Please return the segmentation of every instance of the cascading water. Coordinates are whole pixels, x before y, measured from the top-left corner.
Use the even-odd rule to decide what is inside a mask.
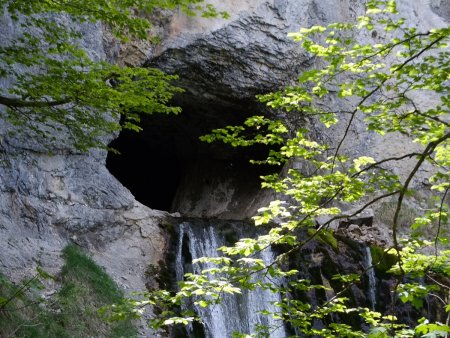
[[[225,295],[221,303],[207,308],[195,307],[196,312],[202,320],[205,338],[219,338],[232,337],[233,332],[246,333],[255,333],[258,326],[263,325],[269,327],[269,337],[274,338],[283,338],[287,336],[283,323],[267,315],[261,315],[259,311],[266,310],[272,313],[278,313],[278,308],[272,303],[280,301],[280,295],[267,290],[257,289],[250,291],[243,291],[241,295]],[[225,236],[217,227],[202,220],[195,221],[183,222],[180,226],[176,262],[176,276],[178,280],[182,280],[185,272],[191,272],[198,273],[202,270],[208,268],[208,264],[199,264],[191,265],[191,260],[203,257],[218,257],[217,248],[231,244],[226,241]],[[267,248],[261,254],[260,258],[269,263],[273,258],[273,253]],[[188,329],[189,338],[194,338],[194,329],[191,325]],[[276,283],[281,281],[271,280]]]
[[[363,260],[364,258],[363,264],[368,280],[368,296],[371,306],[372,309],[375,309],[376,305],[376,284],[375,271],[373,267],[372,257],[370,247],[366,245],[364,245],[363,250]]]

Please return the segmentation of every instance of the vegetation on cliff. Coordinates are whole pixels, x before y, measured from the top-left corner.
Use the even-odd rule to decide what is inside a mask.
[[[45,0],[0,0],[0,16],[6,25],[10,18],[20,30],[15,31],[0,44],[0,80],[10,80],[13,85],[0,91],[0,107],[6,108],[1,111],[2,117],[20,130],[25,127],[37,137],[44,136],[61,144],[66,143],[84,151],[93,147],[106,147],[101,137],[124,129],[139,130],[140,114],[162,113],[166,114],[179,113],[180,108],[171,106],[169,102],[173,94],[182,90],[170,84],[177,77],[167,75],[157,69],[145,67],[121,67],[105,61],[99,55],[92,57],[83,46],[83,35],[97,23],[102,22],[111,30],[118,42],[123,42],[129,39],[149,39],[150,20],[138,15],[149,15],[156,10],[180,8],[189,14],[199,12],[204,16],[227,15],[215,11],[214,7],[203,4],[203,0],[167,0],[156,1],[134,0],[129,1]],[[63,135],[67,133],[64,139],[54,135]]]
[[[407,325],[395,316],[395,311],[380,313],[366,307],[351,307],[344,293],[361,276],[349,275],[335,275],[342,285],[334,296],[317,305],[291,298],[291,294],[320,287],[302,279],[296,270],[286,270],[286,261],[315,238],[322,238],[333,222],[357,215],[377,203],[394,200],[392,217],[387,221],[393,233],[393,246],[385,250],[386,259],[379,251],[376,258],[383,263],[394,254],[393,267],[389,271],[397,279],[392,288],[392,302],[411,302],[414,307],[423,307],[423,297],[437,297],[442,312],[449,312],[450,251],[444,249],[448,243],[447,235],[450,180],[449,80],[450,66],[449,50],[450,26],[420,32],[400,17],[394,0],[369,0],[367,4],[367,13],[354,22],[304,28],[290,36],[316,59],[316,66],[301,73],[298,83],[278,92],[258,96],[259,100],[271,108],[284,111],[288,114],[299,114],[326,127],[341,123],[343,134],[338,144],[326,144],[315,139],[307,129],[289,130],[284,121],[260,116],[252,116],[244,124],[216,130],[202,139],[208,142],[219,141],[242,147],[260,144],[275,146],[266,160],[254,163],[281,165],[294,162],[302,162],[302,171],[292,168],[286,173],[263,176],[263,187],[272,189],[284,198],[272,202],[253,218],[256,225],[269,225],[270,229],[266,234],[240,240],[233,246],[220,248],[222,257],[200,259],[215,265],[200,274],[186,274],[178,292],[174,294],[164,291],[151,294],[147,303],[160,306],[165,303],[166,309],[152,324],[157,327],[201,320],[183,304],[193,302],[200,307],[214,306],[224,293],[240,293],[242,289],[264,288],[281,293],[284,299],[276,304],[280,312],[264,314],[280,318],[298,334],[309,336],[338,337],[381,337],[446,336],[450,330],[450,316],[438,323],[425,316],[412,325]],[[356,121],[362,122],[366,130],[386,138],[387,148],[396,135],[403,135],[402,142],[409,143],[402,154],[374,158],[367,156],[354,157],[341,151]],[[418,212],[411,224],[402,225],[400,219],[408,199],[417,186],[416,178],[427,165],[426,184],[435,203]],[[363,324],[359,328],[346,323],[326,320],[335,314],[358,313]],[[270,265],[256,255],[270,246],[283,247],[283,251]],[[358,35],[374,35],[373,31],[385,36],[379,44],[366,44],[358,42]],[[408,172],[399,174],[389,169],[395,162],[412,160]],[[262,273],[276,280],[282,278],[291,282],[286,285],[271,284],[256,276]],[[344,111],[327,110],[341,105],[324,105],[324,101],[345,101],[349,108]],[[254,332],[254,336],[268,336],[275,328],[265,328]],[[309,237],[297,237],[297,230],[310,228]],[[351,215],[341,213],[341,206],[354,206]],[[418,93],[427,100],[418,100]]]
[[[448,224],[448,202],[450,186],[450,140],[449,121],[450,95],[449,26],[420,32],[399,17],[394,0],[368,0],[366,14],[353,23],[341,23],[305,28],[291,35],[316,61],[316,67],[302,72],[298,83],[278,92],[259,96],[259,100],[271,108],[290,114],[299,114],[313,121],[320,121],[326,128],[341,122],[343,133],[338,144],[328,144],[315,140],[307,129],[289,130],[284,121],[254,115],[242,125],[216,130],[202,139],[207,142],[221,141],[234,146],[261,144],[274,146],[266,160],[253,162],[274,165],[301,162],[304,170],[289,169],[287,173],[265,176],[263,186],[277,192],[282,198],[271,203],[254,218],[256,225],[264,225],[271,230],[254,238],[243,238],[233,246],[220,248],[222,257],[200,259],[216,265],[201,274],[187,274],[177,293],[162,290],[146,294],[148,299],[110,308],[121,318],[134,305],[136,315],[143,306],[154,305],[160,310],[150,324],[156,328],[202,320],[184,304],[194,303],[201,307],[214,306],[224,293],[240,293],[242,289],[264,288],[283,295],[276,313],[263,313],[281,319],[300,335],[331,337],[383,337],[446,336],[450,330],[450,315],[443,322],[432,322],[426,317],[409,326],[397,319],[393,312],[379,313],[366,307],[351,307],[343,294],[361,276],[335,275],[341,289],[324,302],[312,305],[300,299],[292,299],[290,295],[322,287],[300,278],[298,271],[286,269],[285,262],[315,238],[331,243],[337,243],[328,231],[332,223],[358,214],[376,203],[394,200],[392,218],[387,221],[393,232],[393,246],[385,250],[389,263],[380,251],[375,256],[394,275],[393,299],[411,303],[416,307],[423,307],[423,298],[431,294],[438,297],[443,311],[449,313],[450,251],[442,249],[449,243],[444,229]],[[100,136],[122,129],[138,130],[139,113],[177,113],[180,109],[169,106],[169,100],[178,89],[169,84],[173,78],[155,69],[120,67],[101,61],[93,61],[79,44],[81,32],[54,14],[69,14],[77,25],[101,20],[110,26],[117,38],[124,39],[129,36],[145,37],[150,23],[131,14],[130,7],[143,12],[180,5],[187,10],[202,1],[19,1],[0,1],[3,11],[22,26],[24,32],[0,48],[0,77],[14,80],[14,85],[0,96],[0,104],[7,107],[5,118],[14,125],[28,127],[39,135],[52,136],[51,129],[67,129],[74,144],[82,150],[101,145]],[[396,135],[405,135],[404,142],[412,141],[403,154],[376,158],[366,156],[354,157],[341,151],[355,121],[363,121],[365,129],[389,139]],[[429,166],[425,182],[434,198],[434,204],[421,211],[410,226],[406,238],[400,238],[400,219],[407,199],[414,189],[415,179],[425,165]],[[357,314],[365,326],[354,327],[342,322],[324,321],[334,314]],[[282,247],[282,252],[269,266],[256,255],[269,246]],[[84,295],[71,293],[84,291],[69,283],[59,293],[70,300],[60,305],[69,306]],[[376,45],[358,43],[357,34],[372,35],[374,31],[384,34],[384,40]],[[388,169],[394,162],[412,160],[410,170],[403,176]],[[344,111],[325,110],[323,101],[344,100],[349,108]],[[280,286],[255,277],[261,274],[276,279],[291,281]],[[267,336],[274,328],[261,327],[253,336]],[[356,206],[351,215],[342,215],[341,205]],[[415,100],[418,92],[430,99],[424,102]],[[307,237],[297,237],[298,229],[306,229]],[[206,15],[218,15],[211,7],[206,7]],[[94,291],[103,277],[92,284]],[[314,325],[321,320],[329,325]]]
[[[63,252],[65,263],[59,276],[51,276],[42,270],[33,278],[16,285],[8,280],[5,276],[0,275],[0,337],[86,337],[90,336],[101,337],[137,337],[137,330],[129,317],[119,322],[108,324],[97,311],[100,307],[122,302],[124,294],[102,268],[97,265],[75,245],[68,245]],[[58,288],[43,298],[42,294],[47,283],[44,279],[54,279]]]

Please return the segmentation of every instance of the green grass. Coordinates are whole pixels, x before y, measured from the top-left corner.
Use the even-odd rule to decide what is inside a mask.
[[[123,297],[123,293],[101,267],[95,264],[93,260],[85,254],[76,245],[68,245],[63,252],[65,264],[58,278],[61,287],[51,298],[44,301],[38,297],[42,285],[37,278],[23,282],[21,286],[12,283],[0,274],[0,337],[34,337],[38,338],[63,337],[109,337],[113,338],[126,337],[137,337],[137,332],[131,320],[127,320],[111,323],[106,322],[98,313],[98,309],[103,306],[115,303],[120,303]]]

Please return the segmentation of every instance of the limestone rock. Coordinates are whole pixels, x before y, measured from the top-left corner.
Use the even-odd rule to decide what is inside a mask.
[[[349,228],[351,225],[362,226],[372,227],[373,223],[374,214],[372,209],[365,209],[365,210],[355,215],[354,216],[352,211],[348,211],[343,215],[349,215],[349,217],[345,219],[340,221],[339,224],[338,228]]]
[[[337,235],[344,236],[358,242],[365,243],[365,244],[382,248],[388,248],[393,245],[392,232],[387,226],[380,224],[373,226],[350,224],[348,227],[343,228],[339,228],[336,232]]]
[[[140,57],[128,59],[125,52],[116,52],[117,48],[128,49],[112,42],[100,24],[87,24],[79,28],[84,37],[81,43],[93,59],[113,59],[123,63],[145,63],[180,75],[180,85],[187,89],[184,100],[195,100],[197,106],[209,106],[211,115],[224,112],[213,108],[224,104],[227,108],[238,99],[254,100],[253,95],[280,88],[293,81],[303,69],[313,64],[314,60],[300,50],[299,46],[287,37],[287,32],[296,31],[301,26],[339,21],[352,20],[363,11],[363,0],[344,0],[337,2],[310,0],[243,1],[227,0],[216,4],[219,10],[227,10],[232,18],[208,20],[198,17],[188,17],[181,13],[161,13],[154,28],[162,35],[160,45],[138,45]],[[135,209],[134,197],[105,170],[105,151],[93,151],[89,154],[78,154],[71,149],[54,145],[54,156],[47,155],[41,143],[25,134],[14,137],[7,136],[8,126],[2,121],[0,125],[2,154],[0,203],[2,223],[2,240],[5,246],[31,247],[28,253],[4,254],[1,260],[4,267],[20,266],[21,255],[30,261],[38,247],[60,248],[72,236],[79,238],[88,233],[94,234],[101,229],[102,236],[96,240],[104,244],[125,232],[117,229],[143,217],[141,208]],[[245,196],[237,190],[241,184],[224,179],[209,187],[200,184],[181,187],[177,196],[179,211],[190,211],[192,216],[248,216],[267,201],[267,197]],[[403,0],[398,3],[402,15],[421,25],[424,30],[434,25],[443,26],[448,19],[448,2],[436,0],[429,2],[422,0],[413,3]],[[382,151],[401,152],[402,136],[398,135],[397,148],[387,148],[382,140],[371,134],[363,133],[356,126],[344,146],[348,153],[375,155]],[[0,36],[3,43],[20,32],[6,15],[1,18]],[[335,129],[327,131],[329,139],[338,138],[340,134],[339,126]],[[401,174],[407,166],[406,160],[402,167],[392,168]],[[11,85],[4,80],[0,85],[4,89]],[[191,198],[197,194],[202,197],[197,200]],[[110,236],[104,229],[113,229]],[[62,17],[57,20],[69,20]]]
[[[71,241],[91,250],[94,259],[106,269],[118,283],[128,291],[145,291],[146,278],[144,272],[147,266],[162,259],[165,249],[166,238],[159,225],[162,218],[167,217],[167,213],[150,210],[136,201],[131,193],[109,173],[105,166],[107,152],[100,150],[93,150],[86,154],[77,152],[70,146],[32,137],[25,131],[10,136],[10,127],[4,120],[0,121],[0,272],[17,281],[34,276],[37,265],[56,276],[62,266],[61,250]],[[77,28],[83,36],[81,43],[92,59],[103,60],[107,57],[102,45],[103,33],[101,24],[87,23]],[[9,40],[19,33],[21,28],[5,14],[0,20],[0,45],[7,44]],[[2,92],[14,84],[14,79],[8,78],[0,83]],[[153,333],[142,327],[143,336],[151,337]],[[71,25],[69,17],[54,17]],[[58,137],[62,142],[66,135],[62,132]],[[112,139],[115,135],[110,135],[105,140]]]
[[[52,156],[40,140],[30,137],[27,132],[11,137],[7,123],[0,120],[0,270],[16,280],[32,275],[36,263],[53,273],[58,271],[62,263],[59,252],[71,240],[91,250],[96,261],[105,266],[107,270],[122,286],[131,290],[143,290],[145,282],[143,274],[147,266],[162,260],[167,238],[159,225],[169,214],[151,210],[137,202],[129,191],[120,184],[105,168],[106,152],[92,151],[86,155],[78,153],[66,145],[51,143]],[[160,45],[117,45],[105,34],[101,25],[88,23],[79,28],[83,36],[82,44],[92,58],[98,60],[114,60],[123,64],[138,64],[144,62],[180,76],[179,85],[186,88],[186,93],[178,98],[180,104],[189,102],[194,110],[214,116],[243,109],[252,114],[264,112],[265,108],[255,104],[254,95],[278,89],[295,80],[303,68],[312,66],[315,61],[286,36],[288,32],[295,31],[300,27],[339,21],[352,20],[363,12],[363,0],[324,1],[320,0],[227,0],[211,2],[221,10],[228,10],[232,16],[230,20],[215,19],[211,21],[198,17],[187,17],[180,13],[162,15],[155,28],[161,35]],[[208,186],[187,176],[184,185],[177,196],[181,209],[175,211],[192,211],[191,216],[226,216],[247,217],[268,199],[260,196],[242,196],[237,187],[242,181],[230,184],[229,176],[218,180],[217,186]],[[421,28],[448,25],[450,18],[448,0],[400,0],[399,5],[402,16],[419,23]],[[362,132],[361,125],[356,125],[343,145],[343,149],[350,155],[361,154],[376,157],[381,153],[396,154],[402,151],[405,143],[402,135],[393,135],[396,146],[389,149],[382,139],[372,134]],[[19,27],[6,16],[0,17],[0,46],[20,32]],[[357,236],[370,243],[381,243],[377,236],[384,233],[380,228],[362,226]],[[342,124],[325,132],[318,127],[317,133],[333,141],[342,136]],[[404,175],[410,164],[406,161],[393,167],[394,172]],[[1,79],[0,86],[2,91],[11,86],[11,79]],[[422,185],[423,178],[419,175],[415,185]],[[372,37],[361,36],[368,42]],[[301,122],[293,119],[292,126]],[[70,20],[62,17],[57,20]]]
[[[156,50],[155,56],[149,59],[147,64],[161,68],[170,73],[180,74],[180,85],[188,90],[188,94],[196,96],[197,100],[220,102],[240,98],[253,98],[255,94],[264,93],[281,87],[297,77],[302,68],[311,64],[311,57],[305,54],[296,43],[287,37],[287,33],[298,30],[302,26],[341,20],[351,20],[363,8],[360,1],[355,4],[349,0],[326,3],[311,0],[295,1],[284,0],[270,1],[244,1],[237,4],[232,0],[227,0],[217,4],[219,8],[228,11],[232,18],[228,20],[215,20],[212,24],[199,17],[187,17],[182,14],[175,15],[169,23],[169,31]]]
[[[227,10],[232,17],[228,20],[216,19],[211,22],[199,17],[187,17],[180,12],[166,19],[168,23],[160,43],[148,59],[145,65],[158,67],[169,73],[180,74],[179,85],[187,90],[177,98],[179,105],[189,106],[198,118],[197,125],[207,119],[217,119],[220,126],[228,123],[220,117],[240,113],[244,115],[268,113],[266,107],[255,103],[255,95],[279,89],[294,82],[303,69],[316,65],[316,60],[302,51],[297,44],[287,37],[287,33],[295,31],[302,27],[339,21],[350,21],[363,14],[365,1],[358,0],[326,1],[312,0],[240,1],[229,0],[215,3],[222,10]],[[180,187],[175,210],[193,217],[227,217],[238,215],[250,216],[257,208],[245,211],[233,206],[233,201],[238,201],[236,205],[243,206],[235,191],[239,185],[229,183],[232,178],[227,177],[205,190],[205,185],[192,186],[189,182],[195,181],[196,177],[189,174],[185,179],[188,185]],[[420,145],[411,143],[406,135],[393,134],[387,139],[366,131],[362,117],[357,116],[355,125],[350,129],[341,149],[343,153],[353,157],[364,155],[377,159],[386,156],[395,156],[420,149]],[[449,24],[447,1],[435,0],[431,1],[423,0],[416,1],[400,0],[398,6],[401,16],[424,31],[434,26],[441,27]],[[306,122],[300,115],[276,113],[293,128],[301,126],[309,128],[318,139],[330,144],[337,144],[343,135],[347,122],[345,117],[337,125],[327,129],[312,119]],[[414,166],[414,159],[407,159],[389,165],[393,173],[405,178]],[[431,169],[431,165],[425,164],[411,184],[414,188],[422,189]],[[361,34],[357,37],[363,43],[379,43],[384,37],[384,32],[372,32],[372,34]],[[346,103],[331,99],[323,105],[339,111],[347,109]],[[421,105],[435,99],[417,94],[417,100]],[[259,202],[267,200],[267,196],[250,200],[244,198],[243,202],[249,205],[255,200]],[[221,193],[225,198],[207,197],[215,192]],[[302,166],[296,162],[292,166]]]

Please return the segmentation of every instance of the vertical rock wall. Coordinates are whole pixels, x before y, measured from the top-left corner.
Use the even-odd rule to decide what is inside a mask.
[[[11,137],[8,133],[9,127],[4,121],[0,121],[0,270],[16,280],[32,274],[37,263],[52,272],[57,272],[61,264],[60,251],[70,240],[91,249],[96,259],[125,287],[132,289],[144,289],[144,272],[149,265],[155,265],[162,257],[166,246],[164,230],[159,226],[168,217],[168,213],[151,210],[136,201],[130,192],[109,173],[105,166],[106,152],[94,150],[88,154],[80,154],[69,148],[53,143],[51,156],[39,140],[28,137],[26,133]],[[264,108],[255,104],[254,95],[277,89],[294,81],[303,68],[312,66],[315,60],[304,53],[297,44],[287,38],[286,34],[303,26],[355,19],[364,9],[364,0],[251,0],[212,1],[219,9],[228,11],[232,16],[229,20],[187,17],[181,13],[167,15],[155,29],[163,35],[158,46],[148,44],[120,46],[108,40],[100,24],[79,27],[84,36],[83,45],[94,59],[116,59],[125,64],[143,63],[180,75],[179,85],[186,89],[186,93],[176,99],[180,104],[189,106],[194,115],[198,110],[200,121],[206,115],[221,120],[221,114],[232,114],[229,108],[250,108],[248,114],[266,112]],[[198,169],[199,162],[193,164],[182,181],[174,206],[177,211],[186,212],[193,216],[224,216],[247,217],[268,199],[254,191],[248,196],[249,190],[236,193],[239,182],[217,176],[215,171],[210,172],[212,181],[199,179],[208,173]],[[447,25],[450,19],[448,2],[443,0],[401,0],[399,8],[402,14],[423,29],[435,26]],[[364,133],[356,127],[345,145],[346,152],[374,155],[387,149],[382,140],[373,135]],[[0,20],[0,44],[5,44],[20,30],[8,17],[4,16]],[[319,128],[317,133],[332,141],[340,137],[342,131],[338,125],[335,129],[325,131]],[[295,117],[285,116],[293,126],[306,122]],[[401,151],[403,140],[399,134],[397,149],[390,149],[393,153]],[[0,82],[1,90],[9,88],[12,79]],[[393,168],[401,174],[404,168]],[[216,199],[210,199],[210,193],[215,193]],[[252,103],[235,105],[237,101]],[[370,42],[371,37],[360,37]]]
[[[133,195],[113,177],[105,167],[106,151],[94,150],[86,154],[77,152],[69,146],[33,137],[25,129],[13,136],[8,132],[12,129],[4,120],[0,120],[0,272],[17,281],[34,276],[38,264],[50,273],[57,274],[62,266],[61,250],[71,241],[91,251],[95,260],[103,266],[122,287],[130,291],[145,289],[145,271],[152,265],[157,265],[164,255],[166,239],[160,225],[167,217],[167,213],[152,210],[135,201]],[[103,47],[103,29],[101,24],[86,24],[77,28],[83,35],[82,45],[93,59],[102,60],[107,56]],[[21,28],[5,14],[0,20],[0,44],[5,45],[21,32]],[[4,92],[15,83],[13,78],[2,79],[0,90]],[[58,17],[54,20],[61,20],[71,26],[69,17]],[[64,140],[63,132],[57,139]]]
[[[364,0],[344,0],[327,2],[312,0],[238,1],[228,0],[216,4],[218,9],[228,11],[232,17],[228,20],[218,19],[209,20],[198,17],[187,17],[181,13],[167,15],[156,29],[163,38],[158,46],[142,45],[140,57],[130,52],[130,46],[120,46],[109,41],[100,24],[78,27],[84,36],[83,45],[93,59],[118,58],[121,63],[144,63],[180,75],[180,84],[187,92],[176,99],[180,104],[187,105],[194,115],[198,112],[200,121],[206,115],[225,121],[224,116],[247,108],[246,115],[265,112],[265,108],[255,103],[254,95],[279,88],[295,80],[303,68],[310,66],[315,62],[285,35],[301,26],[354,19],[364,11]],[[0,198],[2,246],[12,250],[4,250],[0,257],[0,265],[6,271],[21,270],[25,263],[41,255],[58,255],[58,249],[72,237],[92,247],[100,247],[133,229],[132,225],[137,223],[132,211],[137,209],[140,216],[156,214],[135,201],[132,195],[105,168],[106,153],[101,150],[82,155],[69,148],[52,144],[53,155],[49,155],[41,141],[28,137],[26,132],[15,137],[9,137],[7,124],[1,120],[1,194]],[[206,175],[199,162],[192,164],[181,182],[174,205],[174,211],[188,212],[192,216],[220,216],[247,217],[269,198],[257,197],[257,192],[244,189],[235,194],[240,183],[221,176],[224,170],[212,171],[211,180],[198,179]],[[410,2],[403,0],[398,2],[401,14],[424,30],[432,26],[444,26],[449,19],[447,3],[439,0]],[[347,152],[373,155],[386,150],[386,145],[377,136],[365,133],[355,127],[345,146]],[[6,43],[19,32],[18,27],[5,15],[1,20],[0,36],[2,43]],[[158,239],[155,252],[164,247],[164,240],[155,222],[147,220],[148,226]],[[317,133],[331,140],[339,138],[342,131],[338,128],[325,131],[318,128]],[[400,152],[403,145],[402,136],[398,135],[398,148],[390,148],[391,153]],[[285,116],[294,126],[304,122],[296,117]],[[10,84],[7,80],[0,83],[4,91]],[[405,168],[395,168],[400,174]],[[360,37],[369,41],[372,37]],[[157,217],[166,217],[157,212]],[[40,257],[41,264],[47,261]]]
[[[286,34],[302,27],[339,21],[352,21],[365,12],[364,0],[321,1],[315,0],[280,0],[243,2],[238,5],[231,0],[218,3],[219,8],[227,11],[232,15],[229,20],[215,20],[211,22],[199,17],[188,17],[178,14],[170,17],[162,40],[145,63],[179,75],[179,85],[187,90],[176,99],[184,107],[189,107],[193,121],[196,115],[200,121],[225,119],[230,116],[243,116],[267,114],[275,114],[286,121],[294,129],[300,126],[307,127],[321,140],[331,145],[337,144],[343,135],[346,125],[345,116],[337,125],[327,129],[312,119],[307,121],[298,113],[285,114],[272,111],[256,103],[255,95],[279,89],[295,82],[302,70],[316,65],[316,60],[300,49],[298,44],[288,38]],[[193,216],[228,217],[232,215],[250,216],[268,197],[259,197],[253,192],[253,199],[239,199],[235,193],[236,184],[226,177],[217,179],[223,173],[209,170],[207,174],[195,169],[186,175],[178,190],[174,210]],[[400,134],[393,134],[387,139],[366,131],[363,117],[358,116],[340,150],[351,156],[371,156],[378,159],[381,155],[396,156],[421,147]],[[399,0],[398,4],[399,14],[420,31],[426,31],[433,27],[444,27],[449,22],[447,1],[415,1]],[[374,31],[357,36],[361,43],[375,44],[382,41],[387,33]],[[406,160],[390,166],[394,172],[404,178],[414,165],[414,160]],[[331,98],[323,105],[337,111],[346,111],[352,103]],[[424,182],[431,169],[425,164],[413,182],[414,187],[418,189],[424,188]],[[208,186],[204,184],[191,185],[210,174],[217,182]],[[418,94],[415,100],[419,105],[425,105],[436,99]],[[246,211],[233,205],[233,201],[239,201],[238,205],[254,205]],[[217,156],[213,149],[208,156]],[[193,168],[202,168],[200,162]],[[230,117],[227,124],[234,124]],[[217,191],[224,197],[217,198]]]

